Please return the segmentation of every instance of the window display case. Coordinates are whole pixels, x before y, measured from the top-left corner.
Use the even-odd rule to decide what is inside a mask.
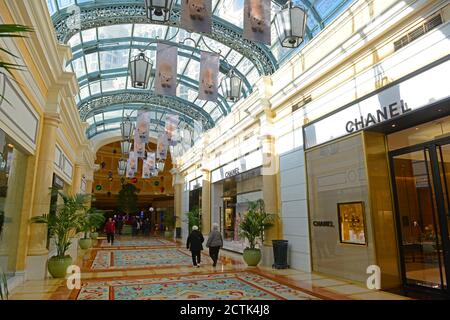
[[[341,243],[363,245],[367,245],[365,221],[364,216],[364,202],[351,202],[347,203],[338,203],[338,215],[339,223],[340,239]]]

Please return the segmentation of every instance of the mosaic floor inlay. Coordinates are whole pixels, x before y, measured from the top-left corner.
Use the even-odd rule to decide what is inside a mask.
[[[282,300],[286,299],[299,300],[311,300],[317,298],[301,291],[279,283],[262,276],[249,272],[233,272],[227,273],[163,277],[133,280],[92,281],[84,283],[77,295],[75,299],[82,300],[179,300],[185,299],[196,300],[250,300],[254,299],[263,300]]]
[[[92,264],[91,269],[95,270],[104,269],[112,270],[117,269],[146,268],[144,267],[158,267],[165,266],[163,267],[183,265],[188,266],[192,265],[192,260],[190,254],[187,250],[175,248],[167,248],[163,249],[151,249],[129,250],[101,250],[97,251],[95,258]]]
[[[163,239],[153,239],[149,238],[151,239],[145,239],[123,240],[116,240],[114,241],[114,245],[111,246],[107,241],[108,240],[103,240],[101,244],[101,247],[112,247],[110,248],[119,247],[140,247],[161,246],[176,245],[176,243],[175,242]]]

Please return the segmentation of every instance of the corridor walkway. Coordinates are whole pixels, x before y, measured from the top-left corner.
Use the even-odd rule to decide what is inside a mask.
[[[121,237],[111,246],[101,238],[94,248],[79,252],[77,263],[82,269],[82,284],[80,289],[69,290],[66,285],[66,280],[50,279],[39,281],[28,281],[13,290],[10,299],[15,300],[123,300],[154,299],[158,300],[197,299],[255,299],[259,300],[270,299],[288,299],[301,300],[334,299],[346,300],[351,299],[407,299],[387,292],[375,292],[356,284],[341,280],[328,278],[319,274],[313,274],[291,269],[279,270],[264,267],[248,268],[239,255],[223,251],[217,268],[212,267],[207,251],[203,251],[201,268],[192,268],[190,254],[181,243],[159,238]]]

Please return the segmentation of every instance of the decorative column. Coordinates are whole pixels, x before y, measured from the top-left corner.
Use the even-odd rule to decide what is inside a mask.
[[[36,216],[49,213],[51,200],[50,191],[53,177],[57,130],[61,121],[58,113],[46,113],[44,117],[42,134],[39,145],[39,152],[36,171],[35,188],[35,192],[31,216]],[[28,242],[27,263],[27,279],[43,279],[46,274],[46,262],[48,254],[47,246],[47,225],[43,224],[30,224],[30,230]]]
[[[79,193],[81,193],[81,185],[84,168],[82,164],[78,163],[77,162],[74,166],[74,170],[72,182],[72,194],[75,195]]]
[[[183,195],[183,190],[184,178],[182,174],[180,173],[178,169],[174,168],[171,172],[173,176],[174,196],[174,206],[175,210],[176,222],[175,226],[177,231],[176,232],[176,236],[177,238],[181,238],[181,230],[183,215],[182,209]]]
[[[91,198],[88,204],[88,208],[92,206],[92,198],[93,192],[92,188],[93,188],[94,175],[94,171],[91,169],[87,169],[87,170],[84,175],[85,176],[86,188],[85,193],[91,195]]]
[[[202,175],[203,176],[202,183],[202,202],[201,200],[202,205],[201,209],[202,219],[201,224],[202,222],[202,233],[207,234],[211,231],[211,175],[208,169],[202,168]]]

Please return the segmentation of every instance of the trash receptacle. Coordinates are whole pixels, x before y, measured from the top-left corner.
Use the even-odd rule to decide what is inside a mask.
[[[285,269],[290,267],[288,264],[287,260],[288,248],[288,240],[272,240],[273,248],[274,260],[274,264],[271,266],[276,269]]]

